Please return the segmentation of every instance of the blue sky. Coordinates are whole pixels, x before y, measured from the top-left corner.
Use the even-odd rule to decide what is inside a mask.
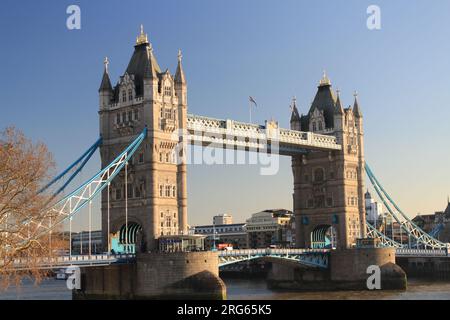
[[[143,23],[161,67],[175,72],[177,49],[182,48],[184,66],[188,83],[189,113],[248,121],[248,95],[254,96],[260,106],[253,114],[253,121],[261,123],[266,119],[274,118],[287,128],[290,115],[289,104],[292,96],[296,95],[300,112],[307,113],[323,69],[327,71],[334,87],[341,89],[341,97],[345,105],[351,104],[353,91],[359,91],[360,105],[364,114],[366,158],[375,173],[405,211],[411,215],[443,209],[450,190],[449,158],[450,80],[449,1],[370,1],[358,0],[336,1],[270,1],[252,0],[210,1],[202,0],[180,1],[7,1],[2,1],[0,20],[1,111],[0,129],[13,124],[34,139],[47,143],[60,169],[66,166],[89,146],[98,137],[98,88],[102,74],[104,57],[109,56],[111,77],[114,84],[124,71],[131,56],[139,25]],[[262,209],[280,207],[292,209],[292,178],[289,158],[282,158],[280,173],[273,177],[260,176],[258,166],[190,166],[188,174],[189,220],[190,224],[209,223],[213,214],[231,212],[237,221],[243,221],[252,213]],[[81,7],[81,30],[67,30],[66,25],[66,7],[75,3]],[[381,30],[371,31],[366,28],[366,8],[374,3],[381,8]],[[94,161],[79,180],[86,178],[100,167],[97,154]]]

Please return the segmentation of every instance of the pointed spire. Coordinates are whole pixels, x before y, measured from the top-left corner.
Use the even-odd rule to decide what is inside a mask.
[[[296,104],[296,99],[295,95],[292,99],[292,102],[290,107],[291,109],[291,117],[290,122],[299,122],[300,120],[300,118]]]
[[[155,69],[154,62],[153,51],[151,47],[148,47],[146,57],[144,61],[144,69],[143,78],[146,79],[153,79],[157,78],[157,74]]]
[[[104,64],[104,71],[99,91],[112,91],[112,87],[109,76],[108,69],[109,61],[107,57],[105,57]]]
[[[179,48],[177,59],[178,57],[178,63],[175,75],[175,83],[181,84],[185,84],[186,82],[184,72],[182,66],[182,54],[180,49]]]
[[[344,113],[344,112],[340,99],[340,91],[338,88],[337,93],[337,97],[335,110],[335,114],[339,114],[343,115]]]
[[[358,101],[358,94],[356,90],[354,93],[354,103],[353,110],[355,117],[362,117],[362,113],[361,112]]]

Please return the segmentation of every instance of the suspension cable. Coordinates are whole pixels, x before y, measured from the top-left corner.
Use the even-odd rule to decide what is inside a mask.
[[[128,186],[127,179],[128,171],[127,169],[128,165],[128,161],[126,161],[125,166],[125,214],[126,218],[125,227],[125,239],[126,249],[126,253],[128,253]]]

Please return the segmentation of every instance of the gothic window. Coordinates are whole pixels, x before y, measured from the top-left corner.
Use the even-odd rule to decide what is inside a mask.
[[[314,171],[314,181],[316,182],[320,182],[324,180],[324,169],[322,168],[316,168]]]
[[[319,208],[323,208],[325,205],[325,201],[324,196],[316,196],[315,199],[315,207]]]
[[[128,92],[128,100],[131,101],[132,101],[133,97],[132,93],[132,89],[129,89]]]
[[[164,89],[164,95],[167,96],[171,96],[171,87],[169,86],[165,86]]]
[[[327,197],[327,206],[329,207],[333,206],[333,198],[331,197]]]
[[[135,189],[135,196],[136,198],[140,198],[141,196],[141,191],[140,187],[136,186]]]
[[[172,113],[170,109],[169,108],[165,108],[165,118],[167,119],[171,119],[172,117]]]
[[[304,180],[305,182],[309,182],[309,175],[305,174],[304,176]]]
[[[176,188],[174,185],[172,188],[172,197],[176,197]]]
[[[163,185],[161,185],[159,186],[160,192],[160,197],[163,197]]]
[[[321,131],[322,131],[323,127],[322,129],[322,122],[319,122],[318,125],[318,130]]]
[[[116,193],[115,196],[116,200],[120,200],[121,198],[121,189],[117,188],[119,189],[116,189]]]
[[[132,198],[133,196],[133,188],[132,184],[127,184],[127,196],[128,198]]]
[[[173,215],[174,218],[176,218],[176,212],[174,212]]]
[[[160,157],[160,162],[163,162],[163,155],[161,151],[159,155],[160,156],[159,159]]]
[[[122,102],[126,102],[126,91],[122,91]]]
[[[329,177],[330,179],[334,179],[334,171],[330,171],[329,173]]]
[[[132,121],[132,111],[129,111],[128,114],[128,120],[131,121]]]
[[[316,131],[316,124],[314,121],[312,125],[313,131]]]
[[[160,214],[162,219],[164,216],[164,212],[161,211]]]
[[[165,159],[167,163],[170,162],[169,157],[169,153],[166,153],[165,155]]]
[[[119,120],[121,120],[120,113],[117,113],[116,116],[116,123],[119,124],[120,124],[121,121]]]
[[[126,122],[127,121],[126,118],[127,115],[126,112],[123,112],[122,115],[122,122]]]
[[[138,110],[134,110],[134,119],[135,121],[139,120],[139,114]]]
[[[165,191],[165,193],[166,197],[170,197],[170,186],[166,186]]]

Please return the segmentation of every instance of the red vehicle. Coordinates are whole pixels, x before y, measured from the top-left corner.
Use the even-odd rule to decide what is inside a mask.
[[[218,250],[233,250],[233,245],[228,243],[220,243],[222,244],[218,244],[217,247]]]

